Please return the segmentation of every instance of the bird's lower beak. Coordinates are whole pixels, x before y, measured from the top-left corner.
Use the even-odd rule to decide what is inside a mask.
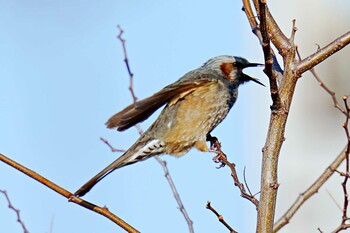
[[[263,86],[266,86],[257,79],[245,74],[242,75],[244,75],[244,79],[247,81],[253,81]],[[259,63],[249,63],[245,65],[244,68],[251,67],[264,66],[263,64]]]
[[[263,86],[266,86],[264,84],[259,81],[259,80],[250,76],[246,74],[242,74],[244,75],[244,79],[247,81],[252,81],[257,83]]]

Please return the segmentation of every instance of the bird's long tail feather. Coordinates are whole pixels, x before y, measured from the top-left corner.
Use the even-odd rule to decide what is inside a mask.
[[[137,161],[130,161],[126,160],[125,154],[124,154],[121,156],[109,165],[96,175],[87,182],[73,194],[76,196],[83,196],[88,192],[101,180],[106,176],[115,170],[122,167],[133,163]]]
[[[91,190],[93,186],[94,186],[101,180],[106,176],[112,172],[117,169],[149,158],[155,155],[159,154],[164,153],[164,144],[162,141],[155,139],[149,140],[144,143],[140,140],[139,140],[127,151],[122,155],[87,182],[73,194],[76,196],[82,196]]]

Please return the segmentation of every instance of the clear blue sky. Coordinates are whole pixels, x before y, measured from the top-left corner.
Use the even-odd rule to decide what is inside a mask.
[[[189,2],[169,1],[9,1],[1,0],[0,5],[0,110],[0,127],[1,131],[0,152],[30,168],[72,192],[120,155],[112,152],[98,139],[105,136],[115,147],[126,149],[139,137],[135,128],[122,133],[106,129],[104,124],[107,119],[132,101],[128,88],[128,77],[123,60],[121,45],[116,37],[119,32],[116,25],[120,24],[125,31],[131,68],[135,76],[135,91],[140,99],[149,96],[164,86],[176,80],[189,70],[196,68],[213,56],[224,54],[239,55],[255,62],[263,62],[262,52],[256,39],[251,31],[239,1],[193,1]],[[108,176],[83,198],[102,206],[106,205],[110,210],[142,232],[187,232],[187,226],[179,211],[161,168],[154,159],[120,169]],[[165,155],[171,173],[189,215],[193,221],[196,232],[225,232],[226,230],[205,207],[208,199],[228,221],[237,231],[254,232],[255,210],[254,206],[242,198],[233,184],[228,168],[218,169],[211,159],[214,155],[193,150],[179,160]],[[21,210],[21,217],[30,232],[49,232],[51,223],[55,232],[124,232],[119,227],[103,217],[71,203],[54,192],[5,164],[0,164],[0,189],[6,189],[14,205]],[[242,86],[238,101],[227,118],[214,132],[221,141],[230,160],[236,163],[240,178],[245,166],[248,181],[253,192],[259,191],[261,150],[266,132],[270,102],[268,89],[252,83]],[[4,198],[0,196],[1,232],[22,232],[12,211],[8,209]],[[246,71],[268,85],[261,68]],[[145,130],[156,117],[157,113],[141,125]]]

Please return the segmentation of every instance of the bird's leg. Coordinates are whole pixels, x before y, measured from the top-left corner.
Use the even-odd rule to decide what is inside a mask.
[[[222,161],[221,157],[227,158],[226,154],[221,150],[221,145],[217,138],[218,137],[214,137],[209,133],[208,132],[206,140],[210,142],[210,147],[209,151],[212,152],[216,153],[217,155],[213,157],[213,161],[216,163],[222,162],[218,168],[224,167],[225,165]]]
[[[219,141],[218,140],[217,137],[210,136],[212,135],[209,133],[206,135],[206,141],[209,141],[210,143],[210,150],[212,153],[215,149],[215,143]]]

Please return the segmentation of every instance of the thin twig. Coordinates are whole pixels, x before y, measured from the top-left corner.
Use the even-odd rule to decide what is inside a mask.
[[[179,209],[183,215],[189,227],[189,232],[194,233],[193,224],[193,223],[188,214],[182,202],[178,192],[167,167],[167,165],[166,161],[163,160],[158,156],[153,157],[159,162],[163,169],[165,174],[165,176],[172,190],[175,200],[176,200],[179,207]]]
[[[29,233],[29,232],[26,227],[20,216],[20,210],[14,207],[11,202],[6,190],[0,190],[1,193],[3,193],[8,203],[8,207],[13,210],[16,214],[17,218],[17,222],[19,222],[23,229],[24,233]]]
[[[327,188],[326,191],[332,200],[339,209],[340,210],[342,211],[342,207],[340,205],[334,197]]]
[[[104,139],[105,138],[100,137],[100,140],[104,142],[111,150],[113,152],[125,152],[125,150],[116,148],[111,145],[108,140]]]
[[[1,161],[16,169],[30,177],[35,180],[41,183],[66,198],[71,202],[73,202],[81,206],[99,214],[104,216],[112,221],[121,227],[126,231],[134,233],[140,232],[104,207],[100,207],[75,196],[73,194],[49,180],[35,172],[12,160],[8,158],[4,155],[0,153],[0,161]]]
[[[126,65],[129,76],[129,89],[133,98],[133,100],[134,104],[137,100],[137,98],[134,92],[133,87],[133,73],[131,71],[129,62],[127,54],[126,46],[125,43],[126,41],[122,36],[124,32],[120,26],[121,25],[117,25],[117,26],[119,30],[119,35],[117,37],[121,42],[123,50],[124,56],[124,61]]]
[[[211,205],[211,202],[209,201],[207,201],[206,208],[210,210],[217,216],[219,221],[231,232],[229,233],[239,233],[233,229],[224,219],[222,215],[217,212]]]
[[[251,196],[253,196],[253,195],[249,187],[247,182],[245,173],[246,169],[246,167],[244,167],[243,174],[244,181],[245,185],[246,186],[248,191]]]
[[[344,124],[343,122],[343,126],[345,133],[347,141],[346,153],[345,166],[344,179],[342,183],[343,195],[344,196],[343,207],[342,212],[343,212],[342,216],[342,220],[340,226],[333,232],[339,232],[346,229],[350,228],[350,224],[346,224],[349,219],[349,218],[347,214],[349,202],[349,198],[348,194],[347,185],[349,178],[349,171],[350,163],[349,159],[350,147],[350,140],[349,125],[350,109],[347,102],[348,98],[348,96],[344,96],[343,98],[344,104],[346,111],[346,118]]]
[[[313,75],[319,84],[331,97],[335,108],[336,108],[345,115],[347,114],[345,109],[342,108],[337,100],[335,93],[335,92],[330,89],[321,79],[317,73],[314,66],[310,69],[310,71]],[[297,46],[296,49],[296,51],[300,62],[302,59]]]
[[[166,164],[166,161],[162,160],[158,155],[154,156],[154,157],[164,170],[165,176],[173,193],[175,199],[178,205],[179,209],[183,215],[187,223],[189,228],[189,232],[192,233],[194,232],[193,225],[193,223],[188,214],[183,204],[179,194],[173,181]],[[129,90],[133,98],[134,104],[137,100],[137,98],[135,92],[133,88],[133,74],[131,71],[129,61],[127,56],[127,52],[125,42],[126,41],[122,36],[122,35],[124,31],[122,29],[118,24],[118,28],[120,31],[118,38],[121,41],[124,53],[124,59],[129,75]],[[135,127],[137,128],[139,135],[143,135],[143,130],[140,125],[141,124],[136,124]],[[111,149],[113,153],[115,148],[105,141],[106,145],[107,144]]]
[[[221,145],[217,138],[210,135],[208,135],[207,140],[210,141],[211,145],[212,145],[211,148],[215,148],[215,152],[218,154],[212,159],[216,162],[220,162],[222,163],[219,167],[219,168],[224,166],[225,165],[226,165],[230,168],[232,177],[234,182],[234,185],[238,187],[241,193],[241,196],[246,199],[250,201],[258,208],[259,204],[259,202],[250,192],[248,193],[245,188],[244,184],[240,182],[235,168],[235,164],[232,163],[227,160],[227,156],[225,154],[221,149]]]

